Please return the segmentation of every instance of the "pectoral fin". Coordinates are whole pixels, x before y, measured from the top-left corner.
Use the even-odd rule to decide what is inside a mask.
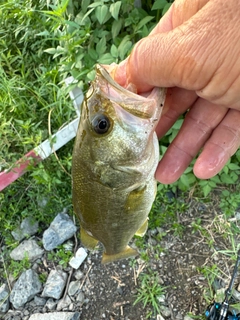
[[[148,228],[148,218],[138,230],[135,234],[136,235],[142,237],[144,236]]]
[[[87,249],[92,250],[95,248],[98,243],[98,239],[97,241],[93,236],[89,235],[81,226],[80,231],[80,237],[82,245],[84,245]]]
[[[123,259],[136,256],[138,254],[137,250],[132,249],[131,247],[127,246],[125,250],[119,253],[115,254],[109,255],[105,253],[103,255],[102,260],[102,264],[104,264],[112,262]]]

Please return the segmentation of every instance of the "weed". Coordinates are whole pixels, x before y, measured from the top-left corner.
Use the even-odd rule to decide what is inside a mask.
[[[14,279],[17,279],[22,272],[27,270],[31,268],[31,262],[29,260],[27,255],[25,253],[25,256],[23,260],[19,261],[11,260],[9,265],[8,266],[8,273],[12,275]]]
[[[70,259],[72,256],[73,255],[72,250],[68,250],[64,245],[62,245],[60,246],[54,250],[48,253],[48,260],[53,261],[63,266],[63,268],[66,268],[68,264]]]
[[[143,307],[150,306],[154,309],[153,310],[154,315],[161,312],[160,311],[160,303],[159,299],[165,294],[165,290],[166,288],[161,286],[158,273],[150,270],[148,270],[148,273],[141,273],[139,277],[140,283],[140,288],[137,289],[138,293],[137,294],[137,298],[134,303],[134,305],[138,303],[139,302],[143,303]],[[151,311],[148,315],[148,317],[150,317],[152,313]]]

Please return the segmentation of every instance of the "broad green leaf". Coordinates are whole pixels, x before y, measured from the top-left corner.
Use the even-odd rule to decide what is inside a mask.
[[[177,135],[179,130],[172,129],[172,133],[169,137],[169,141],[170,143],[174,140]]]
[[[95,70],[93,70],[88,73],[87,74],[87,79],[91,81],[93,81],[95,77],[96,73]]]
[[[130,35],[129,37],[128,35],[124,37],[119,46],[118,49],[119,56],[122,61],[126,56],[128,52],[131,48],[132,46],[132,42],[130,40]]]
[[[180,180],[183,184],[184,185],[187,187],[189,187],[189,181],[187,175],[185,175],[183,174],[180,178]]]
[[[209,183],[208,183],[211,188],[215,188],[216,187],[216,183],[213,181],[209,180]]]
[[[55,48],[49,48],[43,51],[50,54],[55,54],[57,51],[57,49]]]
[[[116,58],[118,57],[118,51],[117,47],[113,44],[111,47],[110,52],[113,57]]]
[[[228,174],[229,170],[228,166],[226,165],[225,165],[222,170],[224,172],[222,173]]]
[[[164,15],[168,10],[171,6],[172,4],[171,3],[167,3],[164,8],[162,12],[162,15]]]
[[[100,5],[102,6],[98,6],[95,11],[96,17],[98,20],[100,24],[102,24],[108,12],[108,8],[107,5]]]
[[[103,54],[103,52],[104,54],[107,48],[106,45],[106,38],[104,37],[102,37],[100,41],[97,43],[96,48],[96,52],[97,52],[99,56]]]
[[[238,176],[235,172],[231,172],[230,176],[231,178],[234,182],[234,183],[237,182],[238,178]]]
[[[141,28],[141,37],[147,37],[149,34],[151,30],[145,25]]]
[[[89,10],[83,17],[80,23],[78,24],[83,25],[85,21],[85,20],[91,13],[94,9],[95,8],[93,8]]]
[[[200,179],[199,184],[202,188],[208,184],[208,181],[206,180],[201,180]]]
[[[220,180],[218,175],[217,175],[213,177],[212,176],[211,181],[214,181],[216,183],[221,183],[221,180]]]
[[[82,0],[81,3],[82,12],[85,13],[87,12],[87,9],[90,3],[90,0]]]
[[[190,186],[194,184],[197,180],[194,174],[193,173],[189,173],[187,174],[188,182]]]
[[[93,49],[91,47],[88,51],[89,56],[94,60],[96,61],[98,57],[98,53]]]
[[[233,163],[230,163],[228,166],[230,170],[236,170],[240,169],[240,168],[237,164]]]
[[[167,1],[165,0],[156,0],[153,5],[151,9],[152,10],[154,10],[163,9],[167,3]]]
[[[230,192],[227,190],[223,190],[222,193],[223,196],[226,197],[230,196]]]
[[[110,12],[108,10],[104,20],[102,24],[105,24],[110,18],[111,20],[111,16],[112,17]]]
[[[122,2],[121,1],[117,1],[117,2],[111,4],[110,6],[110,10],[109,10],[113,18],[116,20],[118,19],[119,12],[121,5]]]
[[[44,30],[44,31],[37,34],[35,35],[38,36],[49,36],[50,34],[48,30]]]
[[[211,192],[212,188],[207,184],[208,185],[205,185],[202,189],[205,197]]]
[[[193,169],[192,166],[190,166],[184,171],[184,175],[185,174],[192,172]]]
[[[174,129],[179,130],[181,127],[183,123],[184,119],[178,119],[174,124],[172,127]]]
[[[98,60],[99,63],[105,64],[109,64],[113,62],[115,62],[115,60],[110,53],[106,53],[102,55]]]
[[[140,30],[140,29],[154,18],[155,17],[149,16],[147,16],[141,20],[138,24],[136,28],[136,30]]]
[[[235,153],[237,154],[235,154],[238,161],[240,162],[240,149]]]
[[[95,8],[99,6],[102,6],[103,5],[103,1],[99,1],[95,2],[89,5],[88,7],[91,8]]]
[[[160,154],[161,156],[166,152],[167,148],[168,147],[166,147],[162,145],[161,146],[161,141],[160,143]]]
[[[123,20],[121,19],[117,20],[114,20],[113,24],[112,25],[111,31],[112,33],[112,37],[113,39],[116,38],[116,35],[117,37],[122,27],[122,24]]]
[[[65,20],[66,25],[68,25],[74,28],[75,29],[79,29],[79,24],[76,23],[76,22],[68,20]]]
[[[235,183],[234,182],[234,181],[228,174],[224,173],[222,173],[220,178],[221,178],[222,183],[231,184]]]

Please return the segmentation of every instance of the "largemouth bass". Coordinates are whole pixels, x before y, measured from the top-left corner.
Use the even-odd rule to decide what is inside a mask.
[[[72,169],[73,191],[73,202],[74,210],[80,221],[81,243],[89,249],[93,249],[99,241],[103,244],[105,250],[101,263],[106,263],[136,255],[137,251],[129,247],[128,243],[135,234],[143,237],[148,227],[148,215],[151,209],[156,193],[156,182],[154,176],[159,159],[159,148],[155,128],[160,117],[165,97],[165,89],[155,88],[145,97],[136,94],[122,87],[116,83],[102,66],[96,65],[96,77],[86,95],[81,108],[81,116],[73,152]]]

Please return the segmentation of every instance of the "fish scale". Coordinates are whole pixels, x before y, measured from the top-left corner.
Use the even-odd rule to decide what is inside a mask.
[[[147,229],[147,221],[156,193],[156,181],[154,177],[159,158],[159,148],[155,128],[160,117],[165,97],[165,89],[155,88],[147,96],[138,95],[118,85],[103,66],[96,65],[96,78],[92,83],[81,106],[81,116],[73,152],[72,168],[73,202],[74,210],[80,221],[82,244],[92,250],[100,241],[104,247],[102,264],[137,255],[137,251],[129,247],[128,243],[135,234],[143,236]]]

